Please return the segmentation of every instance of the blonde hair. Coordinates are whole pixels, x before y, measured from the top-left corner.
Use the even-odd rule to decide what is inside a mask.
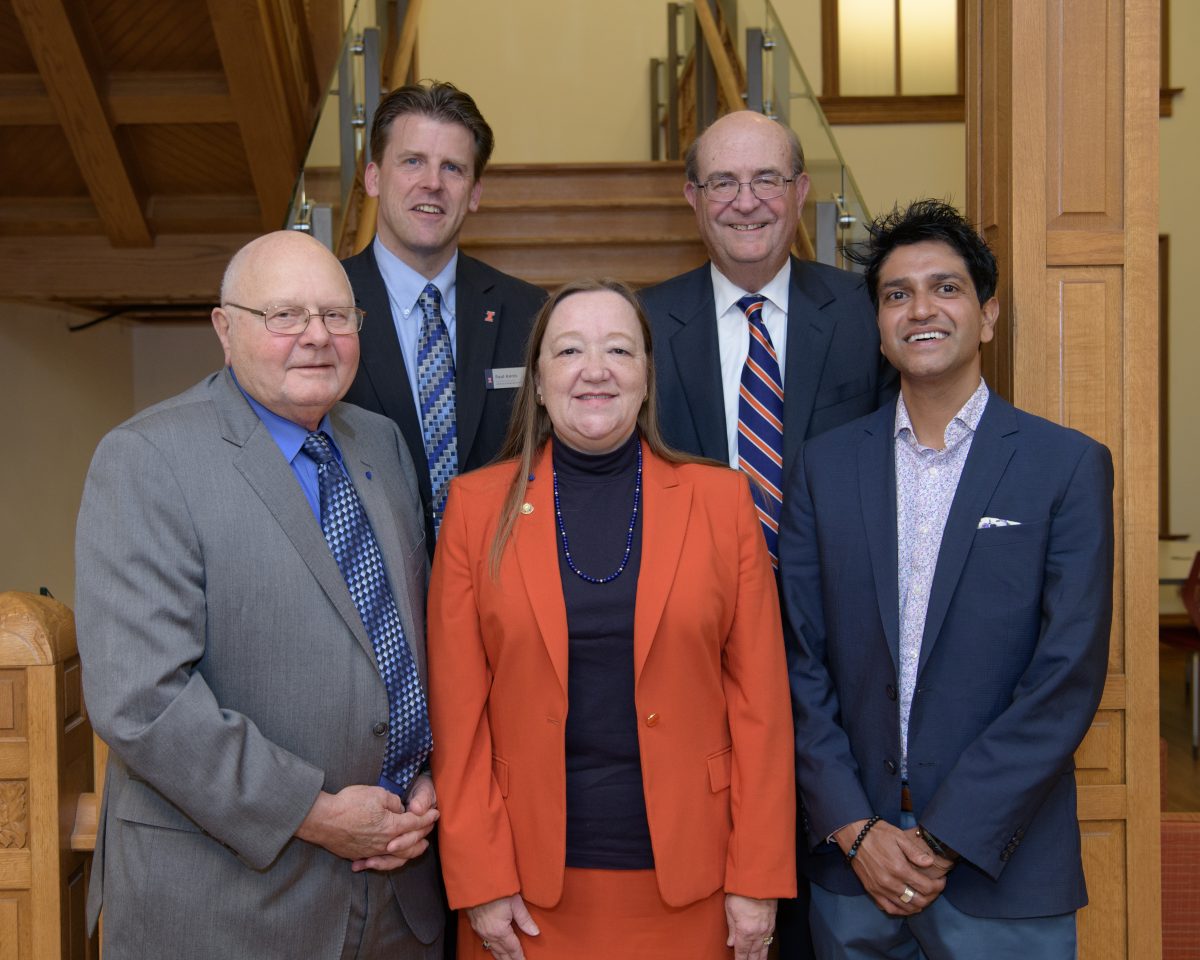
[[[533,465],[541,454],[553,429],[547,409],[538,402],[534,377],[545,333],[553,313],[564,300],[576,294],[605,291],[617,294],[631,306],[637,318],[643,340],[647,374],[647,396],[639,411],[636,424],[642,438],[653,455],[670,463],[716,463],[710,460],[681,453],[668,446],[662,436],[657,413],[656,384],[651,332],[648,320],[637,296],[629,286],[614,278],[576,280],[563,286],[547,299],[535,318],[526,349],[524,374],[516,396],[505,442],[497,456],[496,461],[515,460],[513,477],[503,503],[490,554],[489,568],[493,578],[497,577],[503,553],[510,539],[523,502]]]

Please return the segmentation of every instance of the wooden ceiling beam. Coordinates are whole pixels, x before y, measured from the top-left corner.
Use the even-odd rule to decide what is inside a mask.
[[[270,6],[276,0],[207,0],[214,34],[216,38],[261,211],[263,229],[277,229],[283,225],[292,191],[301,168],[303,143],[307,141],[308,131],[297,131],[295,120],[299,113],[283,78],[289,75],[290,67],[279,55],[283,39],[275,34]]]
[[[148,219],[155,234],[173,233],[178,234],[253,233],[260,230],[258,201],[254,195],[220,194],[216,195],[151,195],[146,204]],[[93,203],[87,197],[7,197],[0,206],[0,236],[5,236],[104,235],[104,227]]]
[[[174,123],[201,124],[234,123],[235,117],[232,102],[224,76],[219,73],[124,73],[110,75],[106,93],[100,94],[113,125],[161,124]],[[53,126],[59,123],[58,115],[42,80],[37,74],[0,75],[0,126]]]
[[[257,230],[247,233],[196,235],[160,235],[153,247],[114,249],[103,236],[0,237],[0,300],[99,304],[193,302],[215,303],[223,271],[234,252],[257,235]]]
[[[152,242],[151,233],[142,209],[137,187],[101,98],[97,83],[62,0],[12,0],[12,5],[72,153],[104,223],[107,235],[114,246],[149,246]]]

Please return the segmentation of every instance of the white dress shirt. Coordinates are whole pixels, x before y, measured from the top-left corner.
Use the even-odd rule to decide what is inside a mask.
[[[710,264],[717,328],[722,387],[727,431],[728,457],[731,467],[738,468],[738,422],[740,381],[749,350],[749,323],[737,303],[744,296],[755,294],[766,298],[761,314],[779,362],[781,383],[784,377],[791,262],[790,258],[772,280],[758,290],[742,290],[722,274],[714,264]]]

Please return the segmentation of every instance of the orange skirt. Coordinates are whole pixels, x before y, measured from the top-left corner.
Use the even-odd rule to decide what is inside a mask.
[[[725,945],[728,934],[723,891],[685,907],[671,907],[661,900],[653,870],[607,870],[566,868],[562,899],[552,910],[526,903],[541,932],[534,938],[518,932],[527,960],[678,960],[728,960],[734,953]],[[490,960],[491,954],[483,950],[480,937],[471,929],[465,909],[459,912],[457,960]]]

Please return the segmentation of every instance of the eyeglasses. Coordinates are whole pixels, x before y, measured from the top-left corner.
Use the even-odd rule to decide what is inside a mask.
[[[234,307],[262,318],[267,329],[272,332],[283,335],[292,335],[304,332],[313,316],[319,316],[330,335],[346,335],[357,333],[362,327],[365,311],[357,307],[345,307],[329,308],[316,312],[311,312],[297,305],[273,305],[261,310],[251,308],[228,301],[223,306]]]
[[[734,201],[738,197],[741,186],[748,186],[753,196],[764,201],[782,196],[786,192],[788,184],[792,183],[795,178],[787,178],[777,174],[758,176],[747,182],[740,182],[728,177],[715,177],[696,185],[705,192],[707,199],[712,202],[726,203]]]

